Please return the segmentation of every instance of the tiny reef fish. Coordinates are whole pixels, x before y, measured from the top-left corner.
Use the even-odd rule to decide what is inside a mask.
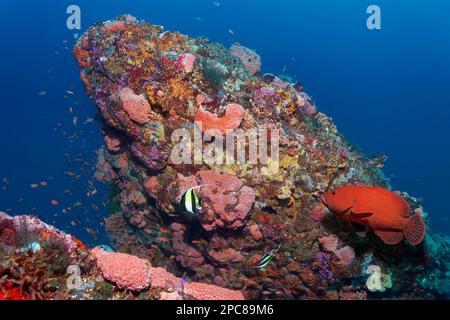
[[[279,250],[281,248],[281,244],[279,244],[277,248],[272,250],[268,253],[265,253],[261,260],[256,267],[259,269],[262,269],[266,267],[270,262],[275,255]]]

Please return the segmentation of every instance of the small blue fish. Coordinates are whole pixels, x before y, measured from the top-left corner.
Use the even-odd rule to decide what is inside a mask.
[[[186,211],[194,215],[197,215],[201,210],[200,202],[195,192],[195,189],[201,188],[205,186],[203,185],[199,186],[196,186],[188,189],[183,195],[180,202],[183,206]]]
[[[100,248],[107,252],[114,252],[114,251],[110,246],[106,245],[100,245],[96,247],[99,248]]]
[[[270,262],[274,256],[279,250],[281,248],[281,244],[279,244],[277,248],[272,250],[268,253],[265,253],[261,260],[256,267],[259,269],[262,269],[266,267]]]

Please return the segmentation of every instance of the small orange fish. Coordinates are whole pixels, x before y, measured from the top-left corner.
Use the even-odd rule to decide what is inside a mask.
[[[44,230],[39,233],[41,234],[39,234],[42,239],[48,239],[52,237],[53,235],[53,233],[48,230]]]
[[[158,237],[158,240],[161,242],[165,243],[170,242],[168,241],[170,240],[165,237]]]
[[[386,189],[378,187],[362,186],[346,186],[326,193],[321,198],[322,202],[332,211],[346,221],[353,222],[373,229],[375,234],[387,244],[392,245],[397,244],[402,241],[405,236],[412,245],[417,245],[421,243],[425,236],[425,225],[420,214],[410,215],[410,207],[407,201],[400,196]]]

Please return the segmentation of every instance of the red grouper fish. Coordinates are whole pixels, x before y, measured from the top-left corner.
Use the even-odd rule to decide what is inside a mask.
[[[387,244],[392,245],[397,244],[402,241],[405,236],[412,245],[417,245],[421,243],[425,236],[425,225],[420,214],[410,215],[410,207],[407,201],[399,195],[381,187],[361,186],[344,186],[324,194],[321,199],[325,206],[346,221],[356,223],[373,229],[375,234]]]

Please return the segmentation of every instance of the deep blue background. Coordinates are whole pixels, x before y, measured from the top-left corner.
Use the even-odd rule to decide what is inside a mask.
[[[423,198],[434,230],[450,234],[449,210],[450,152],[449,130],[450,126],[450,2],[441,0],[340,0],[294,0],[263,1],[221,0],[219,8],[210,0],[184,1],[120,0],[60,0],[30,1],[2,0],[0,14],[1,22],[0,133],[0,178],[7,177],[11,182],[5,191],[0,191],[0,210],[13,209],[13,213],[36,213],[47,221],[73,233],[90,244],[106,242],[100,223],[105,213],[102,203],[105,189],[100,186],[100,194],[91,198],[86,197],[87,182],[94,172],[88,169],[79,181],[63,174],[67,169],[82,174],[78,163],[69,163],[63,153],[68,151],[72,160],[80,153],[82,158],[93,163],[96,150],[102,143],[96,123],[83,125],[84,118],[95,115],[95,107],[86,95],[79,79],[79,69],[67,48],[72,48],[76,31],[80,34],[93,23],[110,19],[124,13],[130,13],[141,19],[193,36],[204,36],[228,46],[237,41],[255,50],[262,56],[264,72],[293,75],[303,83],[322,111],[331,116],[348,139],[369,154],[383,153],[389,156],[386,169],[394,188],[404,190],[415,196]],[[75,3],[82,8],[82,31],[66,30],[66,7]],[[382,8],[382,31],[369,31],[366,27],[366,8],[372,3]],[[84,204],[65,215],[60,211],[78,200]],[[46,188],[32,189],[28,185],[45,179],[50,183]],[[69,136],[77,131],[79,137],[72,145],[62,133],[65,129]],[[73,126],[69,106],[73,107],[79,119],[78,127]],[[86,226],[99,232],[99,240],[94,240],[85,231]],[[90,208],[91,201],[102,209],[100,213]],[[64,98],[65,90],[73,90],[76,95]],[[63,189],[71,189],[75,194],[71,196],[63,194]],[[50,205],[52,198],[61,202],[57,207]],[[47,96],[37,96],[39,91],[47,91]],[[59,121],[64,129],[54,130]],[[69,224],[74,220],[78,224],[74,227]]]

